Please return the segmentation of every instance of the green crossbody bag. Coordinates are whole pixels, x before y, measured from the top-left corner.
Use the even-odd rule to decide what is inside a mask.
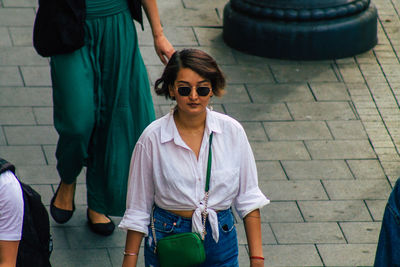
[[[205,234],[205,226],[207,215],[209,185],[211,170],[212,153],[211,148],[213,134],[211,132],[209,142],[209,150],[206,181],[204,203],[205,201],[205,208],[202,214],[203,231],[202,235],[192,232],[176,234],[165,237],[161,239],[157,243],[156,239],[153,215],[151,219],[151,225],[154,241],[156,245],[156,251],[158,258],[161,267],[187,267],[199,265],[204,262],[206,258],[204,246],[203,242]]]

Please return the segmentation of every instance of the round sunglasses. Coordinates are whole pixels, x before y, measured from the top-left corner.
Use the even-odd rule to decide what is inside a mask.
[[[201,87],[196,87],[196,91],[199,96],[206,96],[210,93],[211,89],[209,87],[203,86],[199,86]],[[189,96],[191,92],[192,88],[188,86],[182,86],[177,88],[178,92],[181,96]]]

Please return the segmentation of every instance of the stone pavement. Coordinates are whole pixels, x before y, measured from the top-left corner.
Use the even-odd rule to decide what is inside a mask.
[[[245,127],[257,161],[260,187],[273,202],[262,210],[263,243],[267,266],[372,266],[383,212],[387,198],[400,172],[400,66],[399,62],[400,44],[400,0],[374,0],[379,12],[379,43],[373,50],[351,58],[309,62],[266,59],[247,55],[227,47],[222,40],[222,11],[227,0],[159,0],[160,12],[166,35],[176,48],[193,47],[203,49],[215,57],[228,77],[227,95],[220,99],[214,99],[214,108],[239,120]],[[19,177],[39,191],[47,206],[59,181],[55,166],[54,154],[57,135],[53,127],[51,91],[48,60],[37,55],[32,47],[31,36],[37,0],[0,0],[0,155],[17,165]],[[79,178],[76,197],[77,211],[72,220],[64,225],[57,225],[51,220],[54,239],[53,266],[120,266],[126,234],[118,229],[111,237],[104,238],[92,234],[86,225],[86,194],[83,173]],[[154,52],[149,27],[146,23],[144,33],[138,28],[141,49],[152,84],[160,74],[162,67]],[[246,241],[242,224],[238,223],[241,266],[248,266]],[[170,103],[162,98],[153,96],[158,117],[170,110]],[[143,265],[143,252],[140,258]]]

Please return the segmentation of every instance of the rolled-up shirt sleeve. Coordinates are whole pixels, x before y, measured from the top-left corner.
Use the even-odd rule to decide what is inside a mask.
[[[262,192],[258,186],[258,179],[256,166],[254,156],[252,150],[245,133],[243,129],[240,136],[241,152],[241,156],[239,176],[239,190],[238,194],[234,200],[234,205],[241,219],[242,219],[249,213],[254,210],[261,208],[266,205],[270,202],[267,198]]]
[[[125,230],[131,230],[143,233],[147,236],[148,234],[148,226],[150,222],[150,217],[152,206],[154,202],[154,186],[153,177],[152,158],[146,150],[143,144],[138,142],[135,147],[131,160],[128,184],[127,198],[126,203],[126,211],[118,227]]]

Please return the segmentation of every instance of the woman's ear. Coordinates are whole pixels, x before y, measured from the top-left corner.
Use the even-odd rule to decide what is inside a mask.
[[[169,91],[169,95],[173,100],[175,98],[174,87],[171,85],[168,86]]]

